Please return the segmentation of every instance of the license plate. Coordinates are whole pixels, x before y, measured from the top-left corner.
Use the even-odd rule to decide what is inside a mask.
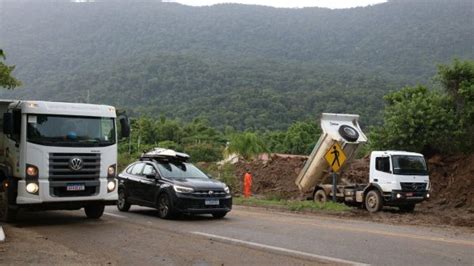
[[[205,200],[205,205],[219,205],[219,200]]]
[[[85,185],[81,184],[68,184],[66,188],[68,192],[69,191],[84,191],[85,189]]]
[[[410,197],[414,195],[412,194],[414,193],[410,192],[405,194],[407,195],[405,196]]]

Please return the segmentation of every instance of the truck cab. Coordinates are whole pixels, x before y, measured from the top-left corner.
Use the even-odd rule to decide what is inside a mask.
[[[86,215],[90,218],[98,218],[102,215],[105,205],[114,205],[117,199],[116,183],[117,157],[117,141],[116,110],[113,106],[91,104],[38,101],[0,100],[0,113],[2,129],[0,133],[0,220],[13,221],[19,209],[76,209],[85,208]],[[124,138],[129,133],[128,120],[121,121]]]
[[[373,151],[371,154],[370,163],[369,186],[364,190],[366,207],[370,211],[379,211],[384,205],[391,206],[397,206],[406,211],[412,211],[416,204],[430,197],[429,191],[430,187],[428,171],[426,163],[422,154],[402,151]],[[370,190],[374,192],[369,195]]]

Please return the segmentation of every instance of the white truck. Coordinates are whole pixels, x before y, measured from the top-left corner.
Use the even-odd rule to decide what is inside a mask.
[[[357,151],[367,140],[358,123],[358,115],[324,113],[321,118],[321,125],[323,132],[317,144],[295,182],[299,189],[304,192],[312,192],[313,200],[319,202],[323,202],[334,196],[333,190],[335,190],[335,197],[337,201],[352,205],[364,206],[370,212],[377,212],[384,206],[397,206],[403,211],[409,212],[414,210],[416,204],[430,197],[429,191],[430,187],[428,171],[425,160],[422,154],[402,151],[372,151],[370,158],[370,170],[368,182],[357,184],[351,183],[346,180],[339,180],[341,184],[334,185],[322,183],[329,173],[329,165],[324,156],[330,147],[336,143],[340,144],[347,157],[344,167],[355,155]]]
[[[87,217],[96,219],[102,216],[105,205],[115,204],[117,199],[116,183],[117,159],[117,142],[116,109],[112,106],[88,104],[39,101],[0,100],[1,127],[0,138],[0,220],[9,222],[14,220],[19,209],[43,210],[54,209],[77,209],[84,208]],[[123,115],[120,119],[122,137],[127,137],[130,131],[127,117]]]

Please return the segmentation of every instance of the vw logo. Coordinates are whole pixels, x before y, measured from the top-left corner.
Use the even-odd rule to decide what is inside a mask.
[[[74,157],[69,160],[69,168],[74,171],[78,171],[78,170],[82,169],[83,165],[83,160],[81,158],[77,157]]]
[[[209,195],[213,195],[214,194],[214,190],[213,192],[212,190],[208,192]]]

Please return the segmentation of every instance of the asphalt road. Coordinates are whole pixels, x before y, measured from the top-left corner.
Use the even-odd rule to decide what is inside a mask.
[[[236,206],[226,218],[220,220],[205,216],[183,217],[176,220],[160,220],[154,210],[133,206],[129,213],[120,212],[114,207],[108,207],[102,219],[98,221],[86,220],[82,211],[57,211],[26,213],[21,216],[21,221],[16,224],[4,226],[7,237],[7,244],[0,244],[0,264],[40,263],[45,264],[73,264],[178,265],[304,265],[327,264],[421,265],[474,265],[474,233],[471,229],[412,226],[399,226],[353,220],[344,220],[336,218],[314,215],[303,215],[266,211],[261,209]]]

